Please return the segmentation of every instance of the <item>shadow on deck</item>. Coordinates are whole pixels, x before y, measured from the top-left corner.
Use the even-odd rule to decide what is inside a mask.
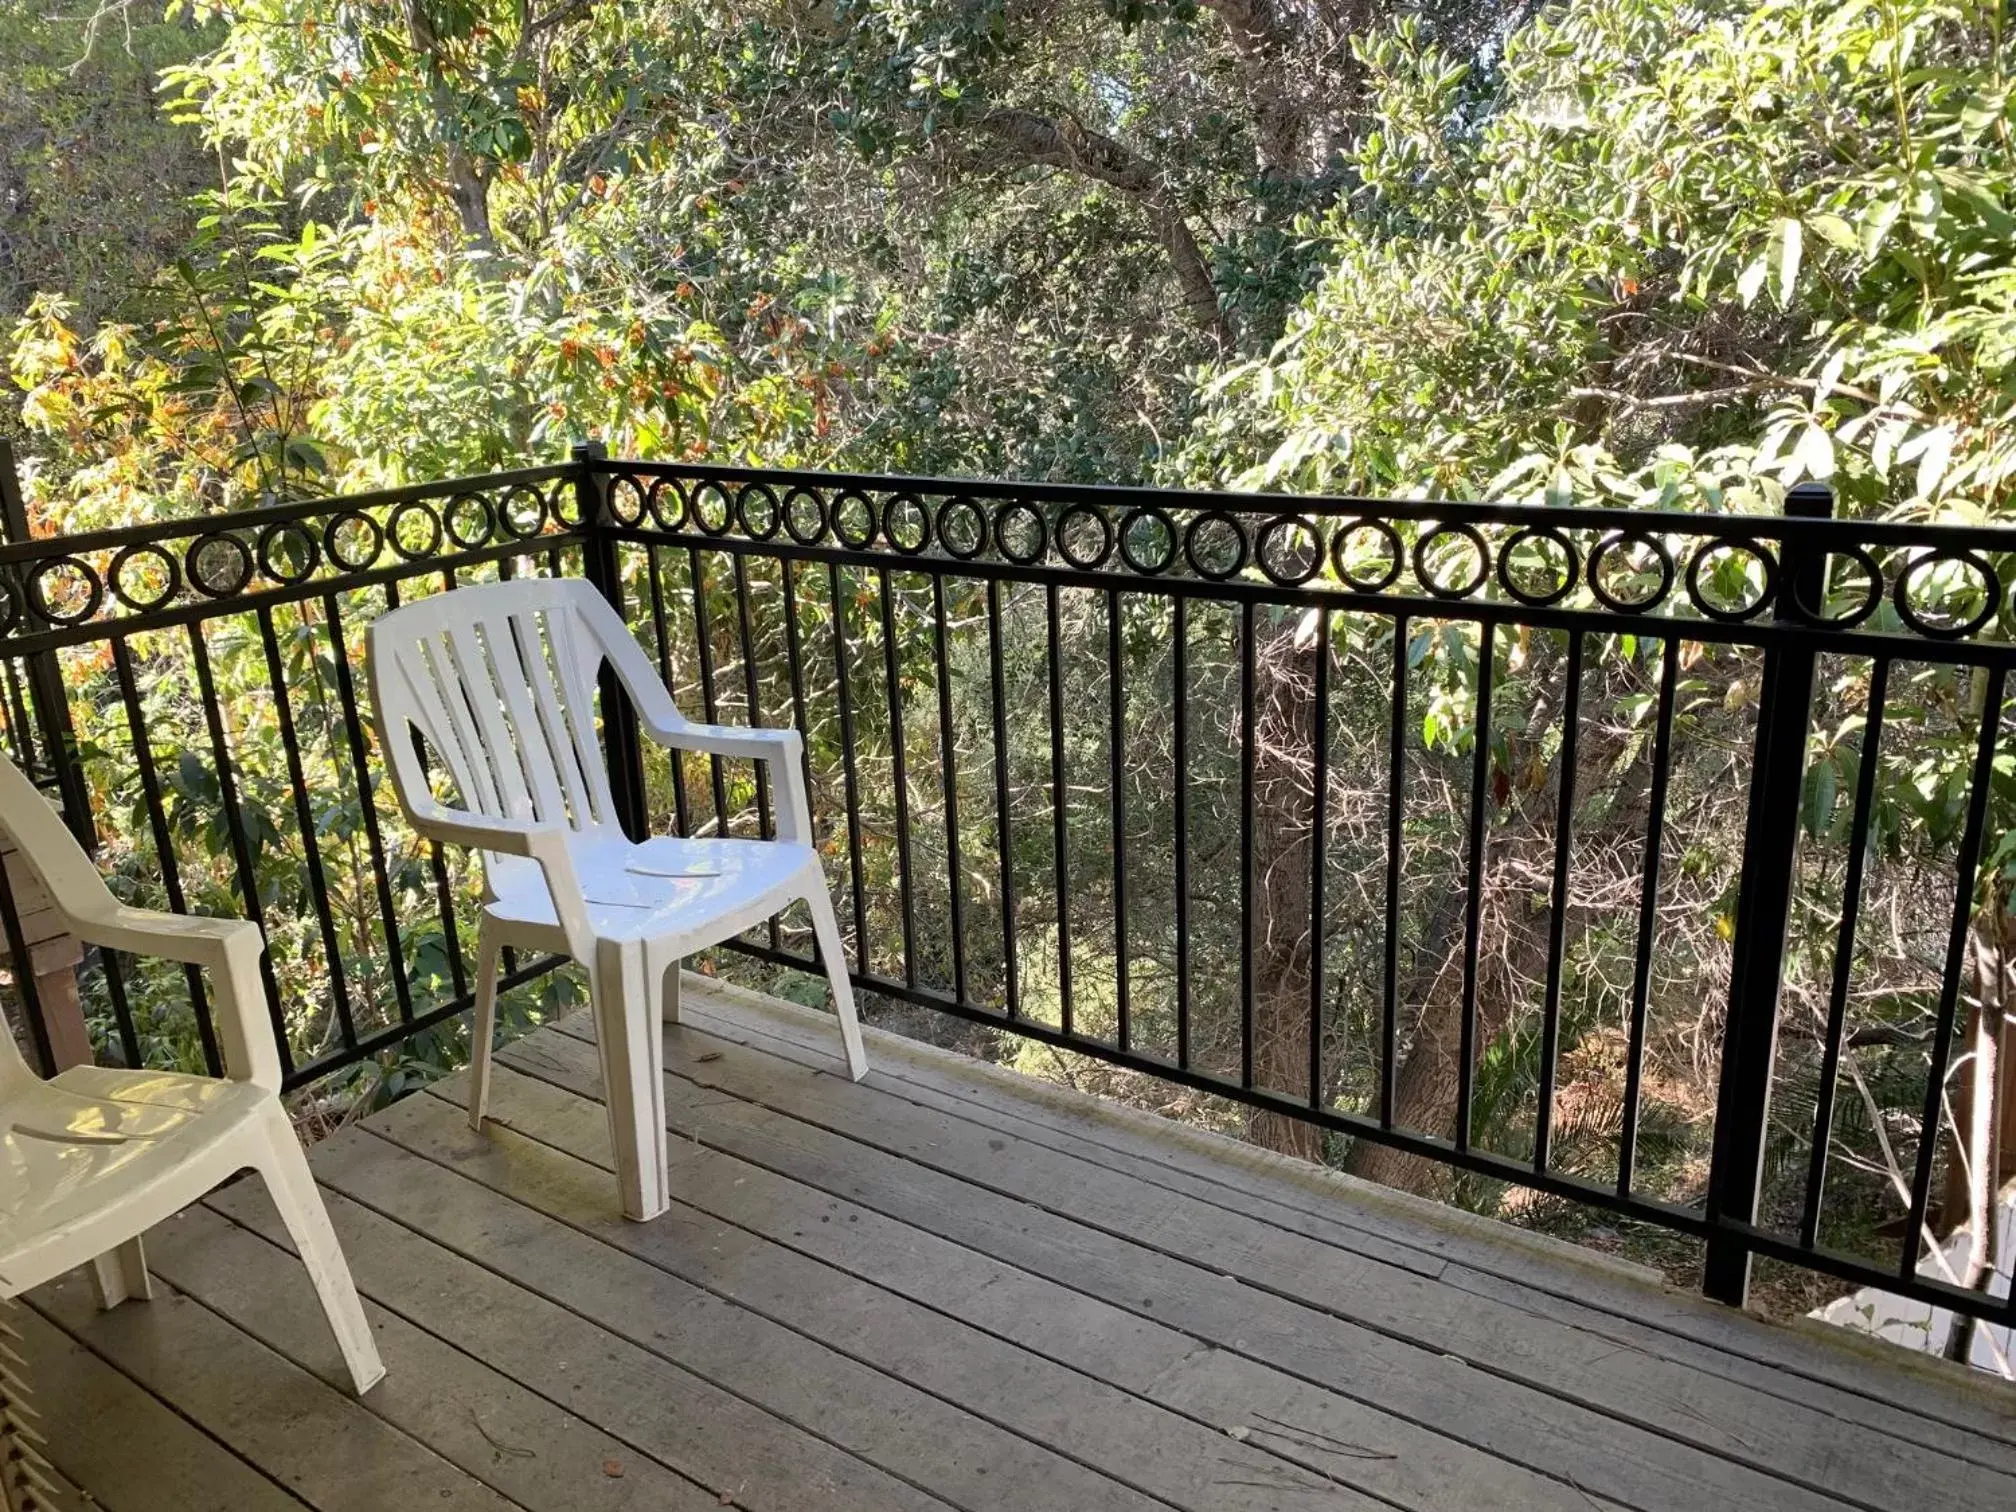
[[[468,1131],[457,1077],[329,1140],[313,1158],[391,1373],[361,1404],[342,1393],[335,1348],[257,1184],[233,1185],[150,1236],[162,1296],[100,1315],[80,1277],[35,1293],[21,1319],[59,1473],[110,1509],[745,1508],[752,1512],[1099,1509],[1707,1509],[1986,1508],[2016,1504],[2016,1392],[1808,1325],[1775,1326],[1663,1288],[1634,1269],[879,1035],[867,1083],[837,1078],[830,1019],[688,978],[685,1027],[667,1031],[673,1211],[643,1227],[617,1217],[592,1045],[580,1020],[543,1030],[501,1052],[487,1133]]]

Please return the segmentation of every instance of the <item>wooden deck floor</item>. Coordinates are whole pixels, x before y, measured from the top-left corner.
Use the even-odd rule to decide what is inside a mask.
[[[37,1292],[22,1317],[57,1468],[89,1506],[141,1509],[747,1509],[751,1512],[1118,1512],[1122,1509],[1617,1509],[1989,1509],[2016,1506],[2016,1393],[1804,1327],[1774,1327],[1651,1285],[1629,1269],[877,1035],[866,1084],[835,1076],[830,1020],[716,989],[688,992],[687,1026],[667,1032],[674,1209],[649,1226],[616,1217],[592,1049],[579,1022],[545,1030],[503,1052],[488,1133],[467,1130],[454,1081],[327,1141],[313,1158],[391,1373],[362,1403],[344,1394],[336,1353],[261,1191],[241,1182],[149,1239],[161,1297],[97,1314],[80,1278]]]

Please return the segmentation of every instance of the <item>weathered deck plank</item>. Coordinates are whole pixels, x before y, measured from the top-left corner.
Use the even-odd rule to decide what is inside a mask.
[[[69,1504],[82,1512],[94,1505],[106,1512],[143,1512],[169,1506],[181,1512],[304,1512],[302,1503],[35,1311],[24,1305],[11,1314],[22,1338],[50,1461],[71,1486],[89,1489],[91,1504],[72,1494]]]
[[[1565,1244],[1060,1088],[1034,1088],[1025,1077],[926,1045],[877,1034],[873,1078],[876,1087],[1034,1143],[1083,1157],[1252,1218],[1394,1264],[1593,1330],[1611,1330],[1630,1347],[1671,1357],[1964,1458],[2016,1471],[2016,1393],[1989,1390],[1938,1360],[1902,1352],[1815,1322],[1772,1323],[1666,1287],[1656,1274]],[[682,1002],[692,1026],[812,1068],[837,1066],[830,1019],[799,1006],[688,975]],[[554,1026],[576,1038],[584,1032],[578,1016]],[[1439,1270],[1423,1267],[1423,1255],[1444,1261]]]
[[[943,1503],[634,1343],[389,1219],[332,1191],[325,1198],[359,1288],[371,1303],[407,1318],[445,1342],[624,1443],[633,1454],[649,1457],[754,1512],[947,1512]],[[267,1204],[239,1187],[211,1199],[218,1211],[278,1242],[284,1237]],[[338,1139],[374,1147],[365,1135],[353,1133]]]
[[[1109,1477],[709,1292],[628,1252],[637,1234],[672,1248],[707,1244],[707,1229],[671,1214],[648,1225],[630,1224],[615,1211],[608,1178],[598,1170],[497,1130],[478,1137],[439,1101],[410,1099],[378,1115],[376,1149],[360,1143],[327,1150],[317,1169],[325,1184],[466,1254],[481,1252],[489,1265],[523,1285],[693,1368],[769,1410],[972,1512],[1048,1506],[1140,1512],[1156,1503]],[[429,1122],[459,1155],[455,1170],[393,1144]],[[486,1179],[509,1187],[511,1196],[482,1183]]]
[[[227,1187],[150,1238],[163,1296],[101,1315],[76,1277],[31,1296],[29,1344],[43,1389],[62,1393],[52,1432],[58,1469],[111,1510],[429,1507],[785,1512],[1439,1512],[1703,1512],[2016,1504],[2016,1394],[1886,1362],[1657,1289],[1635,1273],[1333,1178],[877,1035],[875,1072],[861,1085],[834,1078],[829,1020],[689,981],[685,1026],[667,1031],[673,1211],[649,1226],[617,1217],[595,1055],[581,1023],[563,1022],[502,1052],[485,1133],[466,1128],[456,1078],[325,1142],[311,1156],[391,1375],[357,1402],[272,1208],[255,1181]]]
[[[354,1398],[275,1353],[199,1303],[158,1284],[155,1299],[101,1312],[80,1274],[75,1274],[30,1294],[36,1308],[85,1345],[320,1512],[381,1512],[384,1508],[425,1506],[444,1512],[513,1512],[515,1504],[366,1410]]]
[[[1757,1477],[1776,1480],[1773,1505],[1807,1491],[1873,1507],[1894,1507],[1919,1494],[1978,1495],[1985,1469],[1893,1436],[1872,1456],[1866,1428],[1485,1296],[1441,1287],[1434,1279],[1249,1220],[1095,1163],[991,1134],[983,1127],[882,1092],[725,1048],[727,1042],[690,1027],[668,1031],[668,1076],[816,1126],[908,1164],[890,1183],[911,1185],[916,1212],[897,1214],[923,1227],[966,1224],[988,1194],[1030,1205],[1068,1226],[1076,1265],[1052,1256],[1034,1269],[1059,1278],[1090,1270],[1083,1252],[1100,1235],[1132,1251],[1106,1257],[1123,1290],[1147,1273],[1171,1287],[1155,1316],[1191,1327],[1199,1300],[1196,1269],[1238,1277],[1252,1290],[1236,1317],[1203,1336],[1222,1345],[1272,1327],[1277,1338],[1258,1353],[1279,1364],[1317,1343],[1323,1352],[1379,1358],[1389,1371],[1435,1391],[1406,1414],[1455,1435],[1487,1431],[1489,1414],[1522,1410],[1535,1416],[1550,1442],[1545,1462],[1564,1467],[1582,1489],[1621,1498],[1641,1493],[1619,1477],[1619,1460],[1646,1467],[1672,1486],[1676,1509],[1689,1503],[1680,1481],[1719,1486],[1733,1505],[1765,1492]],[[953,1204],[926,1176],[962,1182],[971,1194]],[[1521,1390],[1590,1414],[1597,1422],[1526,1400]],[[709,1113],[723,1121],[747,1116],[718,1104]],[[1475,1371],[1499,1378],[1490,1391],[1480,1391]],[[1500,1439],[1480,1446],[1510,1456],[1513,1447]],[[1401,1387],[1395,1379],[1378,1393],[1383,1404]],[[2016,1494],[2016,1481],[1996,1474],[2005,1494]],[[1450,1376],[1459,1361],[1469,1378]]]
[[[720,1507],[719,1495],[637,1453],[627,1445],[372,1302],[366,1308],[387,1370],[386,1379],[362,1400],[366,1409],[530,1512],[701,1512]],[[347,1377],[304,1270],[287,1249],[203,1206],[184,1214],[148,1251],[155,1273],[261,1342],[342,1390]],[[285,1234],[258,1184],[241,1183],[236,1194],[263,1233]]]
[[[1486,1504],[1503,1512],[1541,1512],[1571,1502],[1584,1509],[1614,1506],[1552,1479],[1183,1334],[692,1140],[677,1139],[671,1149],[673,1194],[678,1200],[877,1283],[1190,1418],[1211,1431],[1404,1508],[1428,1512]],[[493,1105],[512,1128],[607,1166],[606,1122],[600,1105],[500,1064],[493,1074]]]

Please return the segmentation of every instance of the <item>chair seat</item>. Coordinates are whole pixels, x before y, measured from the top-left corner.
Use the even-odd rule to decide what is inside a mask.
[[[253,1084],[169,1073],[79,1066],[53,1079],[11,1089],[0,1112],[0,1278],[20,1275],[24,1260],[66,1231],[205,1163],[204,1157],[219,1143],[231,1139],[272,1100],[272,1093]]]
[[[594,934],[604,940],[632,943],[691,933],[695,948],[727,938],[776,910],[778,897],[819,865],[811,846],[771,841],[654,837],[637,844],[599,831],[570,836],[569,848]],[[552,949],[566,949],[550,893],[538,864],[522,857],[491,856],[487,874],[493,897],[487,913],[514,935],[553,935]]]

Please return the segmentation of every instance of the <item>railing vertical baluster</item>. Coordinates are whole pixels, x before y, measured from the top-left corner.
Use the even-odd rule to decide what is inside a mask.
[[[400,1021],[411,1022],[414,1013],[402,939],[390,886],[388,856],[376,808],[370,758],[349,661],[347,639],[339,604],[333,591],[323,595],[322,602],[353,777],[375,885],[377,906]]]
[[[1926,1219],[1936,1153],[1941,1140],[1946,1078],[1958,1018],[1961,981],[1966,965],[1968,938],[1975,905],[1975,885],[1993,782],[2005,689],[2005,670],[1998,666],[1988,670],[1964,824],[1958,853],[1955,893],[1941,982],[1911,1193],[1908,1224],[1902,1240],[1899,1276],[1908,1280],[1914,1275],[1926,1233]]]
[[[1849,840],[1849,853],[1843,887],[1843,908],[1837,931],[1827,1020],[1809,1156],[1807,1186],[1802,1208],[1801,1243],[1809,1248],[1817,1244],[1853,962],[1865,859],[1868,849],[1890,664],[1888,658],[1874,658],[1861,740]]]
[[[245,916],[264,933],[266,929],[257,873],[241,811],[215,679],[200,622],[186,627],[197,679],[197,691],[204,711],[220,794],[220,801],[233,856]],[[284,1008],[273,972],[270,950],[261,953],[261,975],[283,1074],[293,1071],[293,1059],[288,1037]]]
[[[970,1001],[965,946],[963,863],[959,833],[958,782],[947,638],[946,611],[943,574],[932,574],[934,652],[936,667],[942,793],[944,797],[948,886],[954,972],[955,996],[962,1003]]]
[[[1238,634],[1240,663],[1239,684],[1240,765],[1239,878],[1240,964],[1239,983],[1240,1085],[1249,1089],[1255,1085],[1254,1065],[1255,993],[1254,970],[1254,796],[1256,753],[1255,713],[1257,670],[1254,605],[1249,601],[1241,605]]]
[[[859,786],[852,711],[851,682],[845,625],[845,612],[839,564],[828,562],[828,580],[841,735],[855,935],[856,970],[865,976],[870,970],[869,945],[866,916]]]
[[[1309,969],[1310,983],[1308,1053],[1309,1105],[1314,1108],[1323,1106],[1323,1053],[1325,969],[1329,759],[1329,718],[1331,635],[1330,612],[1326,607],[1316,612],[1315,685],[1312,712],[1312,773],[1310,851],[1311,916],[1309,939]]]
[[[1070,936],[1067,781],[1065,746],[1060,591],[1056,583],[1046,584],[1048,686],[1051,756],[1054,873],[1057,893],[1056,920],[1060,1022],[1064,1033],[1073,1033],[1074,1006],[1072,960]]]
[[[1467,843],[1467,862],[1455,1146],[1462,1153],[1470,1150],[1472,1126],[1472,1099],[1477,1049],[1477,1012],[1479,955],[1482,926],[1482,907],[1487,878],[1487,799],[1490,769],[1491,711],[1494,676],[1496,622],[1487,620],[1480,628]]]
[[[995,787],[995,824],[1000,878],[1005,1002],[1006,1014],[1011,1021],[1020,1016],[1016,897],[1010,793],[1010,758],[1006,712],[1000,580],[988,578],[986,591]]]
[[[1117,1045],[1124,1050],[1131,1048],[1132,1035],[1128,938],[1125,761],[1125,685],[1123,673],[1123,641],[1120,595],[1110,588],[1106,594],[1109,713],[1109,762],[1113,863],[1113,885],[1117,1024]]]
[[[4,859],[0,859],[0,943],[4,943],[23,1017],[42,1075],[53,1076],[65,1068],[59,1064],[41,996],[33,959]],[[4,1016],[0,1014],[0,1034],[11,1033]]]
[[[669,691],[676,689],[667,624],[662,573],[659,557],[660,548],[655,545],[645,546],[648,582],[650,587],[652,616],[661,677]],[[673,751],[669,762],[676,829],[680,836],[690,835],[690,815],[681,753]]]
[[[588,581],[628,625],[611,503],[606,450],[601,442],[582,442],[572,448],[578,516],[581,522],[583,573]],[[611,800],[618,824],[633,841],[642,841],[649,832],[640,733],[635,711],[613,669],[605,664],[598,671],[598,698]],[[554,576],[562,575],[557,555],[550,564]]]
[[[696,546],[688,550],[689,580],[693,600],[696,650],[701,676],[702,700],[706,723],[719,723],[719,713],[712,642],[711,619],[707,604],[708,589],[702,554]],[[710,754],[708,758],[717,836],[726,837],[730,832],[723,763],[719,754]]]
[[[1732,963],[1714,1138],[1705,1211],[1711,1225],[1754,1223],[1760,1190],[1791,895],[1794,880],[1816,655],[1811,648],[1797,643],[1773,646],[1764,656]],[[1824,553],[1789,537],[1783,548],[1774,620],[1797,625],[1807,617],[1798,604],[1822,604]],[[1742,1236],[1727,1231],[1710,1233],[1702,1289],[1711,1298],[1740,1307],[1747,1298],[1752,1250]],[[1832,513],[1831,491],[1810,483],[1793,489],[1785,502],[1788,516],[1823,519]]]
[[[1617,1193],[1628,1199],[1633,1181],[1638,1119],[1641,1099],[1652,959],[1655,943],[1674,709],[1679,671],[1679,638],[1669,634],[1663,644],[1652,756],[1652,769],[1634,959],[1624,1103],[1621,1118]]]
[[[815,792],[811,764],[811,734],[804,674],[804,650],[798,616],[794,561],[787,557],[779,557],[781,585],[786,634],[787,659],[794,724],[801,735],[801,764],[804,789],[808,797]],[[816,844],[817,836],[807,836]]]
[[[1561,718],[1562,739],[1557,758],[1558,773],[1551,904],[1549,921],[1538,1108],[1533,1164],[1536,1171],[1546,1172],[1549,1161],[1560,1037],[1561,999],[1575,806],[1584,644],[1581,631],[1570,631]]]
[[[139,694],[128,639],[122,635],[111,639],[115,675],[121,695],[160,870],[165,897],[171,911],[186,912],[186,900],[162,798],[162,792]],[[222,1075],[223,1067],[201,969],[187,964],[183,969],[207,1070],[213,1075]]]
[[[4,674],[9,737],[14,761],[26,773],[32,773],[36,765],[32,722],[29,714],[20,676],[20,664],[11,658],[0,663],[0,672]]]
[[[430,838],[424,844],[430,874],[435,889],[437,916],[442,928],[444,949],[448,957],[453,991],[458,996],[467,991],[449,875],[442,847],[438,841]],[[385,584],[387,612],[399,607],[401,602],[397,578]],[[428,769],[429,759],[416,734],[415,741],[423,773]],[[402,1013],[410,1013],[410,1006],[402,1001]]]
[[[1406,763],[1406,731],[1408,696],[1409,618],[1403,614],[1395,618],[1391,685],[1386,833],[1386,863],[1383,935],[1383,979],[1379,1111],[1381,1129],[1393,1130],[1397,1048],[1399,934],[1403,859],[1404,779]]]
[[[759,678],[749,603],[748,577],[745,554],[736,551],[731,556],[737,607],[738,635],[744,670],[746,723],[753,728],[764,724],[760,694]],[[756,762],[754,772],[758,813],[758,833],[760,838],[771,838],[775,833],[769,794],[767,763]],[[777,948],[775,917],[770,922],[771,946]]]
[[[298,733],[286,687],[286,677],[270,608],[262,606],[256,615],[275,705],[277,725],[288,769],[297,826],[301,831],[308,881],[328,965],[331,1000],[345,1048],[355,1048],[356,1035],[343,958],[319,846],[309,787],[303,766]]]
[[[905,985],[915,987],[919,983],[915,943],[914,886],[903,699],[896,641],[892,580],[888,568],[878,571],[879,602],[890,738],[899,876],[898,885]]]
[[[749,605],[748,575],[744,553],[737,552],[732,555],[740,647],[744,669],[746,724],[760,728],[763,724],[758,671]],[[757,762],[754,766],[759,838],[773,838],[775,834],[769,790],[767,763]],[[780,949],[781,940],[778,916],[772,915],[765,923],[770,949]]]
[[[1174,814],[1173,822],[1177,1056],[1179,1068],[1188,1071],[1192,1060],[1188,846],[1189,816],[1188,599],[1178,594],[1172,602],[1172,626],[1173,780]]]

